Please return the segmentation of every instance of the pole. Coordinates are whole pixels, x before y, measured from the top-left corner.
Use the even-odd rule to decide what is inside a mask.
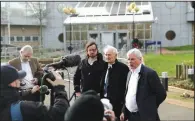
[[[65,32],[66,28],[66,27],[63,23],[62,27],[63,31],[63,36],[64,48],[64,53],[66,53],[66,37],[65,39],[66,35],[66,30]],[[62,23],[64,19],[63,20],[64,16],[62,13]]]
[[[10,2],[5,3],[7,4],[7,12],[8,26],[8,44],[10,44]]]
[[[133,40],[135,39],[134,36],[135,31],[134,33],[135,26],[134,17],[134,15],[135,13],[133,11]]]
[[[70,49],[69,47],[70,51],[70,55],[72,52],[72,42],[71,44],[72,38],[72,33],[71,20],[71,15],[70,17]]]

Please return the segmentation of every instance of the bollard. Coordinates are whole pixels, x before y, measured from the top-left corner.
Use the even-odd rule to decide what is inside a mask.
[[[192,82],[194,79],[194,69],[192,68],[190,69],[188,69],[188,77]]]
[[[166,72],[162,72],[162,84],[166,91],[168,91],[168,73]]]

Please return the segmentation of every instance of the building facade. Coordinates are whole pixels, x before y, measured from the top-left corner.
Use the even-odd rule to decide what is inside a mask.
[[[17,2],[18,5],[12,5],[17,3],[10,2],[10,7],[9,12],[10,16],[9,20],[10,26],[10,40],[8,37],[8,24],[7,5],[1,7],[1,43],[8,43],[21,46],[27,43],[36,47],[42,44],[44,48],[57,48],[62,49],[67,48],[70,44],[73,46],[73,50],[78,50],[84,47],[85,43],[89,40],[94,40],[101,46],[109,44],[121,49],[125,46],[131,48],[132,35],[134,29],[134,36],[143,42],[148,41],[161,41],[163,47],[172,46],[177,46],[190,45],[194,44],[194,11],[189,2],[135,2],[140,9],[138,13],[134,14],[128,11],[127,8],[130,2],[118,2],[113,2],[42,2],[42,9],[45,13],[42,22],[41,26],[39,16],[36,16],[40,9],[38,9],[37,3],[31,2]],[[66,6],[71,6],[75,8],[77,12],[76,16],[65,15],[60,9]],[[40,42],[42,33],[42,42]],[[135,26],[133,30],[133,22]],[[63,32],[65,38],[63,39]]]

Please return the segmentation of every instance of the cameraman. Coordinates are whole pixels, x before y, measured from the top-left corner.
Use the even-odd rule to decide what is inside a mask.
[[[55,81],[52,81],[49,79],[46,80],[53,86],[53,89],[55,93],[55,101],[53,106],[48,106],[48,107],[44,105],[40,102],[26,101],[19,101],[19,95],[18,90],[20,86],[20,79],[24,78],[27,74],[23,71],[18,71],[13,67],[9,65],[3,65],[1,66],[0,95],[0,121],[63,121],[64,119],[64,115],[69,105],[67,98],[67,95],[65,89],[64,82],[61,76],[57,73],[52,71],[56,79]]]
[[[117,121],[114,112],[112,110],[104,108],[104,106],[102,102],[101,103],[100,98],[94,90],[89,90],[81,94],[81,96],[77,98],[73,104],[67,111],[65,115],[65,121]]]

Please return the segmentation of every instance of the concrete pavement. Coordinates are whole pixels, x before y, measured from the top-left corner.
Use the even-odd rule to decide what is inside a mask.
[[[158,111],[159,113],[160,119],[163,120],[194,120],[194,110],[192,109],[187,108],[172,104],[166,103],[168,102],[163,102],[159,107]],[[69,83],[67,80],[65,83],[66,88],[65,86],[65,88],[69,95]],[[72,95],[74,90],[73,91],[73,86],[71,81],[70,86],[70,95]],[[74,103],[74,97],[71,102],[70,103],[70,104]],[[47,103],[49,102],[47,101],[46,101]],[[47,98],[49,98],[48,96]]]

